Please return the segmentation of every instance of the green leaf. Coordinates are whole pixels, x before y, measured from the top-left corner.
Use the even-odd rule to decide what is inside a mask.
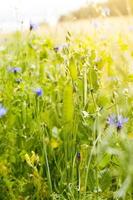
[[[72,122],[74,113],[74,109],[73,96],[73,89],[71,84],[70,84],[66,85],[66,86],[64,90],[63,101],[63,115],[64,123],[67,123]]]
[[[104,169],[106,170],[102,170],[101,175],[100,182],[99,180],[100,186],[100,187],[102,190],[103,191],[104,191],[110,187],[111,185],[111,179],[112,181],[110,173],[108,169]]]

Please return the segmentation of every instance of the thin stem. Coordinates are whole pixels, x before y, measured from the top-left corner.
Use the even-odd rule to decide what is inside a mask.
[[[86,192],[87,187],[88,177],[90,167],[91,159],[92,161],[92,156],[93,154],[98,141],[101,136],[99,135],[94,142],[90,155],[88,161],[87,165],[87,169],[85,181],[85,194]]]
[[[83,100],[84,108],[86,106],[87,102],[87,70],[85,65],[84,70],[83,82],[84,84],[83,96]]]
[[[50,172],[48,159],[47,154],[46,146],[44,138],[44,134],[43,136],[43,148],[45,156],[46,165],[47,169],[46,174],[47,172],[48,183],[50,191],[51,194],[52,192],[52,185]]]

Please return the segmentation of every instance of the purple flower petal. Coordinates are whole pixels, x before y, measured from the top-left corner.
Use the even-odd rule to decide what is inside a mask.
[[[30,31],[35,30],[37,29],[38,25],[32,22],[30,22],[29,29]]]
[[[42,96],[43,92],[41,88],[38,88],[33,91],[35,92],[37,96]]]
[[[119,130],[122,128],[123,128],[123,126],[127,121],[128,123],[128,118],[125,118],[121,115],[116,116],[114,115],[110,115],[107,120],[107,123],[112,126],[112,125],[116,127],[118,131]]]
[[[19,67],[9,67],[8,71],[9,69],[9,72],[15,73],[15,74],[22,71],[23,70]]]
[[[4,116],[7,112],[7,108],[6,110],[1,104],[0,107],[0,118]]]
[[[107,120],[107,123],[110,125],[114,125],[116,121],[116,119],[114,115],[110,116],[109,116]]]

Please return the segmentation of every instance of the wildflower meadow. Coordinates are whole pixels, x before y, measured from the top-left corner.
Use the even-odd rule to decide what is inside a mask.
[[[34,30],[35,25],[31,23],[29,32],[24,33],[18,32],[11,35],[8,39],[1,41],[0,56],[0,200],[133,200],[133,88],[133,43],[132,30],[127,29],[123,32],[113,32],[106,34],[96,27],[94,33],[80,34],[74,34],[69,31],[63,35],[66,39],[57,41],[54,37],[46,35],[40,35]]]

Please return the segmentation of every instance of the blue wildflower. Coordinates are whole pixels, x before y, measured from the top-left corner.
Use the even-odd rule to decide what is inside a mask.
[[[10,67],[9,70],[9,72],[16,73],[14,74],[21,72],[23,70],[19,67]]]
[[[57,47],[54,47],[55,52],[61,51],[60,50],[60,46],[55,46]]]
[[[127,118],[123,118],[123,116],[122,115],[118,115],[116,123],[116,127],[118,131],[119,130],[123,127],[124,123],[128,122],[128,119]]]
[[[121,130],[123,128],[124,122],[125,124],[128,120],[129,119],[125,118],[121,115],[115,116],[116,115],[113,115],[109,116],[107,120],[107,124],[110,125],[115,126],[117,129],[117,131]]]
[[[43,92],[41,88],[38,88],[34,90],[37,96],[42,96]]]
[[[37,29],[38,26],[36,26],[38,25],[32,22],[30,22],[29,29],[31,31]]]
[[[107,124],[111,125],[115,125],[116,121],[116,117],[113,115],[111,117],[110,115],[107,119]]]
[[[0,103],[0,118],[4,116],[7,112],[7,111]]]
[[[68,48],[68,44],[64,44],[62,45],[61,45],[54,47],[55,52],[57,52],[61,51],[66,48]]]

